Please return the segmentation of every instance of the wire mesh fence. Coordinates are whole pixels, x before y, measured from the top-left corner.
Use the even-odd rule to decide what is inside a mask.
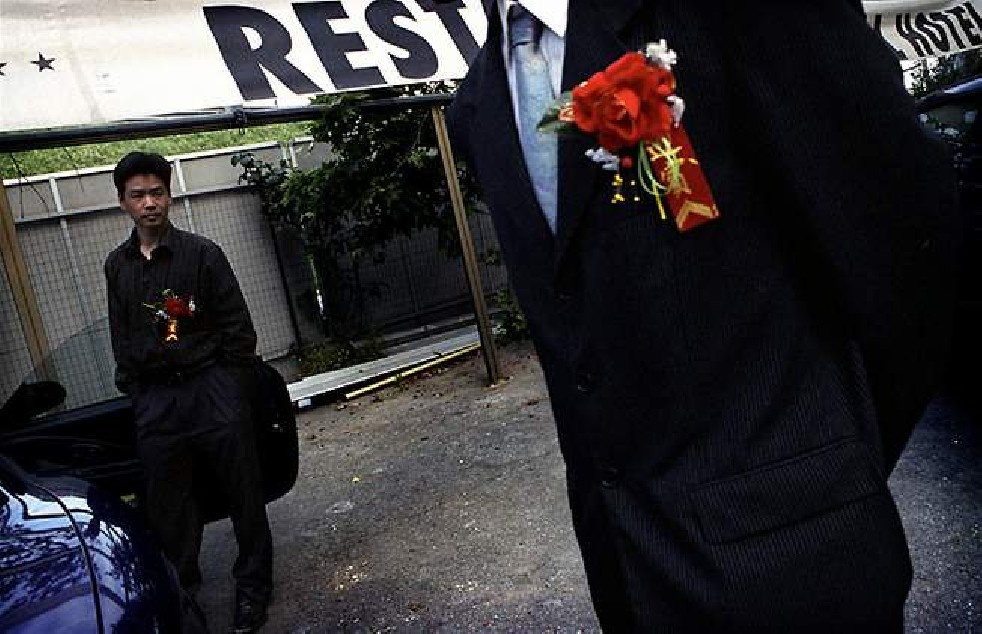
[[[119,208],[109,166],[4,182],[18,238],[51,350],[53,367],[47,368],[67,387],[70,408],[117,396],[112,382],[113,364],[109,341],[103,263],[108,252],[128,237],[133,223]],[[240,171],[230,164],[231,153],[247,149],[269,163],[283,158],[307,168],[320,162],[328,149],[301,139],[284,146],[274,143],[173,157],[171,221],[177,226],[209,237],[221,246],[231,262],[250,309],[259,339],[258,352],[265,358],[280,358],[324,337],[319,296],[309,258],[299,237],[290,228],[273,228],[261,213],[259,199],[238,182]],[[356,272],[362,285],[375,291],[365,295],[364,314],[366,327],[379,333],[418,328],[434,321],[471,314],[470,295],[460,259],[439,253],[435,231],[423,231],[388,243],[382,262],[359,262]],[[7,276],[0,278],[0,398],[5,398],[33,369]],[[479,214],[470,220],[478,253],[497,247],[489,217]],[[503,266],[482,266],[483,289],[489,294],[508,286]]]

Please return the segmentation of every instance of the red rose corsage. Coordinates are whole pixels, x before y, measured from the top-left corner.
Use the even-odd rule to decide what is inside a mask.
[[[539,126],[541,130],[551,132],[574,131],[596,137],[599,147],[587,151],[587,157],[614,173],[612,203],[623,203],[630,196],[639,201],[642,193],[654,198],[663,219],[667,219],[666,206],[680,231],[686,231],[719,217],[719,212],[707,181],[681,122],[686,104],[675,93],[676,81],[672,71],[678,57],[663,41],[647,45],[645,52],[630,52],[567,93],[547,112]]]
[[[166,289],[161,292],[162,300],[159,304],[143,304],[152,311],[155,322],[163,326],[163,342],[169,343],[178,341],[180,321],[189,319],[194,316],[196,307],[192,296],[182,297],[177,295],[170,289]]]

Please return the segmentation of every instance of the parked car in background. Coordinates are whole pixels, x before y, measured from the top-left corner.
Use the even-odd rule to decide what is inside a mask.
[[[106,320],[95,323],[64,342],[10,394],[0,395],[0,556],[0,632],[17,634],[187,632],[205,631],[202,613],[180,588],[172,568],[165,559],[142,517],[143,473],[136,453],[134,421],[130,399],[116,391]],[[271,367],[256,360],[254,404],[267,502],[279,498],[293,487],[298,471],[298,448],[295,415],[284,381]],[[222,495],[206,486],[212,479],[204,478],[195,495],[208,522],[228,516]]]
[[[982,390],[978,386],[980,360],[982,356],[982,237],[982,116],[982,77],[977,77],[929,94],[919,100],[917,106],[923,123],[930,129],[936,131],[951,149],[957,177],[962,221],[963,250],[959,271],[959,291],[955,322],[953,356],[948,379],[949,390],[978,417],[982,417]]]

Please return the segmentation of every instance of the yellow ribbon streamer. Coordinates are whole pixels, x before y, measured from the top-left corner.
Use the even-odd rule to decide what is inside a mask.
[[[666,220],[667,216],[662,199],[662,194],[680,191],[683,181],[682,170],[682,160],[677,156],[682,148],[673,146],[668,137],[664,137],[657,143],[641,143],[639,150],[639,176],[642,187],[645,191],[654,197],[658,206],[661,219]],[[663,178],[664,182],[660,182],[654,170],[653,163],[660,159],[665,161],[665,167],[663,171]]]

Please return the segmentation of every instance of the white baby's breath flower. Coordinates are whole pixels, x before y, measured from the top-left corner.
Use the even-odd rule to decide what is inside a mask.
[[[675,95],[670,95],[667,100],[672,109],[672,113],[674,125],[678,127],[685,111],[685,103],[683,99]]]
[[[586,156],[592,161],[601,165],[603,170],[612,171],[616,171],[619,169],[620,159],[619,157],[602,148],[595,148],[586,151]]]
[[[670,70],[677,62],[677,53],[668,47],[666,40],[663,39],[657,42],[650,43],[646,46],[645,55],[649,62],[659,65],[666,70]]]

